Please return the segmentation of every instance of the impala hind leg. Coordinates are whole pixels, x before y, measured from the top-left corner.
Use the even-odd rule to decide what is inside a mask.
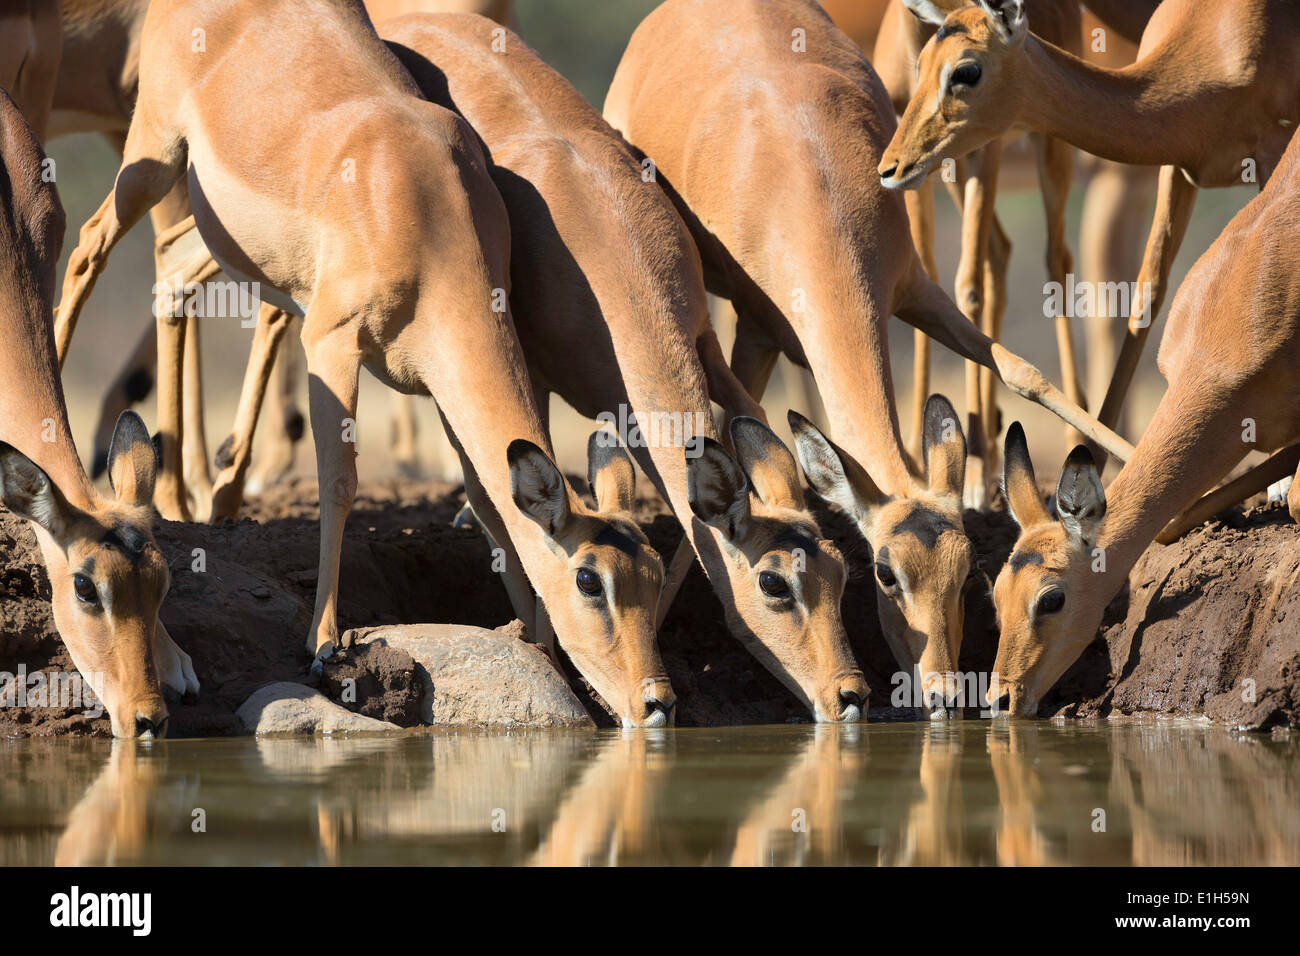
[[[331,656],[338,644],[337,614],[341,555],[345,522],[356,495],[357,482],[355,421],[361,356],[357,350],[355,332],[350,323],[336,323],[322,319],[321,326],[335,329],[334,333],[310,340],[311,323],[305,323],[304,334],[309,381],[309,407],[317,460],[320,507],[320,548],[314,617],[306,645],[314,655],[313,670],[319,671],[321,661]]]
[[[1099,415],[1100,422],[1111,428],[1118,418],[1143,350],[1147,335],[1163,303],[1171,268],[1189,223],[1197,191],[1176,167],[1162,167],[1159,175],[1156,209],[1135,292],[1131,299],[1131,315],[1118,360]]]
[[[65,275],[55,325],[55,341],[59,366],[62,370],[80,313],[117,242],[155,205],[165,197],[185,172],[185,151],[181,143],[164,144],[151,136],[150,125],[137,115],[126,145],[126,153],[113,189],[81,230],[78,244],[71,254]]]
[[[1073,272],[1073,259],[1066,240],[1065,214],[1072,174],[1073,149],[1063,141],[1052,137],[1034,136],[1039,176],[1047,222],[1047,267],[1050,280],[1063,290],[1067,288],[1067,277]],[[1065,306],[1055,320],[1056,334],[1062,381],[1062,389],[1067,399],[1081,409],[1086,410],[1086,402],[1077,368],[1069,309]],[[1067,443],[1072,446],[1082,442],[1083,436],[1077,429],[1067,428]]]
[[[219,471],[213,488],[212,520],[237,517],[242,504],[244,485],[251,456],[253,440],[272,371],[278,360],[278,354],[291,325],[292,316],[272,305],[262,303],[240,394],[232,430],[216,452],[215,464]]]
[[[207,519],[211,492],[203,433],[198,317],[186,315],[186,290],[213,277],[220,271],[199,235],[192,217],[187,217],[161,232],[155,240],[155,271],[158,293],[155,303],[158,339],[157,420],[161,462],[153,496],[160,514],[171,520]],[[187,479],[193,480],[198,511],[192,511],[186,488]]]

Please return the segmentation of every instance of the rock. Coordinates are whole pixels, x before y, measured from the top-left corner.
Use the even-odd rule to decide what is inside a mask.
[[[407,652],[415,660],[417,673],[425,685],[421,716],[424,722],[442,726],[591,727],[593,722],[567,683],[538,646],[522,641],[523,629],[518,621],[495,630],[463,625],[435,624],[388,626],[355,629],[343,635],[344,646],[380,644]]]
[[[245,732],[253,734],[310,734],[377,733],[401,730],[396,725],[351,712],[334,703],[317,691],[304,685],[290,682],[277,682],[258,689],[237,709],[236,716]]]

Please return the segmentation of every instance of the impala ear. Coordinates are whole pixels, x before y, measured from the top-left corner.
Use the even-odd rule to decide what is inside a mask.
[[[513,440],[507,450],[512,496],[520,510],[552,536],[559,532],[572,515],[567,485],[564,477],[548,455],[536,445],[524,439]]]
[[[729,540],[734,540],[739,534],[750,513],[749,504],[749,484],[744,471],[719,442],[709,437],[694,436],[686,445],[688,500],[693,513],[702,521],[720,529]]]
[[[152,506],[154,488],[158,465],[158,451],[139,415],[129,410],[121,413],[117,421],[108,451],[108,473],[110,484],[118,501],[137,506]]]
[[[943,25],[947,14],[932,0],[903,0],[903,4],[915,17],[924,22],[937,26]]]
[[[72,507],[66,500],[45,471],[16,449],[4,442],[0,442],[0,500],[15,515],[32,521],[48,532],[55,541],[62,542],[74,516]]]
[[[1007,432],[1004,451],[1004,490],[1011,513],[1022,529],[1051,520],[1040,496],[1023,428],[1019,422],[1013,422]]]
[[[635,471],[631,457],[613,432],[603,429],[592,432],[588,442],[588,481],[600,512],[631,512],[635,503]]]
[[[792,410],[788,412],[788,421],[795,438],[796,450],[809,486],[831,505],[855,520],[863,520],[871,510],[885,502],[887,498],[858,462],[832,442],[806,418]]]
[[[930,490],[938,494],[958,497],[962,495],[967,456],[967,445],[956,411],[944,395],[934,394],[929,397],[925,405],[923,419],[923,453]]]
[[[1028,31],[1026,10],[1024,0],[979,0],[980,7],[987,13],[1004,42],[1013,46],[1023,41]]]
[[[1086,446],[1080,445],[1072,450],[1063,467],[1056,491],[1055,501],[1058,518],[1071,538],[1084,542],[1092,542],[1105,515],[1107,507],[1104,489],[1093,458]]]
[[[794,457],[786,446],[766,424],[753,417],[735,417],[730,424],[729,431],[736,457],[760,501],[770,507],[784,507],[802,510],[804,506],[802,484]]]

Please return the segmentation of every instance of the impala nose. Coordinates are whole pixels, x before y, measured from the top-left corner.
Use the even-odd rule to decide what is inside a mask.
[[[646,709],[642,722],[643,726],[657,727],[674,725],[675,719],[676,696],[667,680],[652,680],[648,679],[643,694],[643,702]]]
[[[878,171],[879,176],[883,180],[892,178],[897,170],[898,165],[896,162],[886,165],[882,164]]]
[[[865,715],[869,695],[869,691],[862,673],[855,671],[840,677],[838,689],[838,697],[840,708],[838,719],[843,722],[853,722],[861,720]]]
[[[142,739],[160,739],[166,736],[166,732],[169,717],[165,712],[159,717],[152,717],[143,713],[138,713],[135,720],[135,737]]]

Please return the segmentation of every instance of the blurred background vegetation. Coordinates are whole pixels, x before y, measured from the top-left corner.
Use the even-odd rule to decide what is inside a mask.
[[[143,223],[120,243],[85,312],[64,373],[72,424],[83,459],[89,459],[91,437],[102,393],[150,323],[153,275],[152,231]],[[657,0],[517,0],[516,11],[520,35],[567,78],[599,110],[606,90],[631,33]],[[1053,322],[1043,316],[1045,223],[1037,190],[1004,186],[998,198],[998,213],[1013,242],[1005,336],[1009,346],[1059,380]],[[110,190],[119,161],[98,135],[83,134],[59,138],[49,145],[69,226],[59,273],[61,277],[79,228]],[[252,332],[233,319],[211,319],[202,324],[209,449],[215,451],[231,423]],[[393,472],[388,449],[390,392],[364,374],[358,416],[362,479],[384,478]],[[1232,216],[1254,193],[1241,188],[1203,192],[1172,276],[1173,288]],[[1066,450],[1062,428],[1050,414],[1003,393],[1004,422],[1023,419],[1041,475],[1053,475]],[[585,475],[585,439],[594,425],[554,401],[553,428],[557,455],[565,469]],[[431,475],[455,479],[458,472],[431,400],[420,398],[418,415],[423,463]],[[802,373],[783,362],[764,402],[782,433],[788,406],[812,412]],[[1156,342],[1163,326],[1163,316],[1147,350],[1130,404],[1136,426],[1146,423],[1165,386],[1155,370]],[[941,197],[937,203],[937,257],[944,287],[950,289],[957,261],[959,222],[951,203]],[[908,426],[912,339],[910,329],[893,322],[891,352],[904,434]],[[962,362],[936,348],[932,384],[961,404],[964,396]],[[1069,208],[1069,237],[1077,259],[1080,191],[1076,185]],[[303,441],[298,456],[298,473],[315,476],[310,441]],[[725,348],[732,334],[725,313],[717,320]],[[153,427],[153,398],[139,409]],[[778,213],[797,214],[797,210],[774,211],[772,229],[782,228]],[[305,381],[300,381],[300,406],[306,410]],[[1082,331],[1076,327],[1078,347],[1082,356]]]

